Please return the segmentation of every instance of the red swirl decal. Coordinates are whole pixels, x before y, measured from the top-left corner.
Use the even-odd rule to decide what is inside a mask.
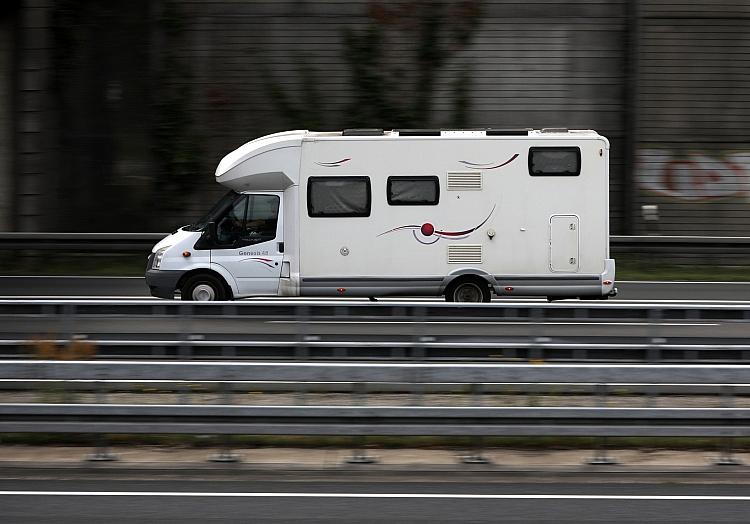
[[[475,227],[459,231],[453,231],[437,230],[432,223],[426,222],[420,225],[405,225],[394,228],[379,234],[378,237],[398,231],[406,230],[410,230],[416,240],[422,244],[428,245],[433,244],[442,238],[453,240],[458,240],[466,238],[472,233],[484,225],[490,219],[496,208],[496,204],[485,219]]]

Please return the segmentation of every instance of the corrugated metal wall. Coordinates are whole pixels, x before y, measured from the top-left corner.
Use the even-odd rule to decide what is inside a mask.
[[[610,138],[612,146],[611,201],[612,231],[745,235],[750,214],[748,82],[750,1],[636,0],[412,0],[398,1],[360,0],[153,0],[98,2],[91,0],[23,0],[24,23],[19,100],[24,109],[18,135],[18,222],[24,228],[67,230],[90,228],[163,230],[197,216],[222,189],[213,182],[213,170],[222,156],[245,141],[267,133],[291,128],[338,129],[354,126],[383,127],[550,127],[593,128]],[[101,206],[80,219],[82,189],[54,202],[44,196],[45,188],[70,187],[87,177],[95,183]],[[659,205],[659,222],[641,220],[641,205]],[[88,144],[93,140],[105,144],[106,160],[99,163]],[[132,219],[132,207],[138,201],[149,211]],[[68,53],[59,52],[72,44],[78,47]]]
[[[239,3],[216,0],[182,3],[187,25],[183,59],[191,61],[198,127],[207,137],[207,157],[214,162],[233,147],[262,134],[291,128],[336,129],[355,126],[376,127],[560,127],[597,129],[612,140],[612,203],[613,231],[619,231],[624,101],[624,2],[603,0],[463,1],[426,2],[320,1],[255,1]]]
[[[659,221],[643,221],[636,213],[636,223],[639,231],[680,234],[746,236],[750,234],[750,68],[750,3],[724,0],[707,2],[694,0],[668,1],[643,0],[640,9],[639,98],[637,205],[658,205]]]
[[[14,98],[15,78],[14,64],[15,38],[16,10],[0,6],[0,231],[6,231],[11,229],[13,221],[13,206],[14,184],[13,176],[14,138]]]

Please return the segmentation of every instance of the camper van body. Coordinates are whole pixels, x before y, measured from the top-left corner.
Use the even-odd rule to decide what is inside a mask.
[[[615,263],[609,256],[609,145],[607,139],[590,130],[552,130],[408,131],[349,130],[342,132],[291,131],[267,136],[248,142],[223,158],[216,171],[216,180],[232,191],[204,222],[182,228],[153,247],[146,276],[153,295],[171,299],[178,290],[187,299],[222,299],[255,296],[441,296],[460,301],[488,300],[489,296],[545,296],[551,298],[605,298],[614,294]],[[228,212],[244,223],[238,226],[243,232],[228,244],[219,237]],[[274,229],[260,234],[252,230],[255,217]]]

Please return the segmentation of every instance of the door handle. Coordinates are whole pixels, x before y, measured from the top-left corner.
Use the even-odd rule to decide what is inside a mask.
[[[284,242],[278,242],[278,252],[280,253],[284,253]]]

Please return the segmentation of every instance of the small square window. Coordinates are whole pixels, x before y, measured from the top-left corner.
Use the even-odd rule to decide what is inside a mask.
[[[307,188],[307,196],[308,216],[313,217],[370,217],[371,199],[370,177],[362,176],[351,176],[349,177],[309,177]]]
[[[437,205],[439,201],[439,181],[437,176],[389,176],[387,182],[387,200],[389,205]]]
[[[529,151],[528,164],[529,174],[532,176],[579,176],[581,169],[581,155],[580,148],[576,147],[532,147]]]

